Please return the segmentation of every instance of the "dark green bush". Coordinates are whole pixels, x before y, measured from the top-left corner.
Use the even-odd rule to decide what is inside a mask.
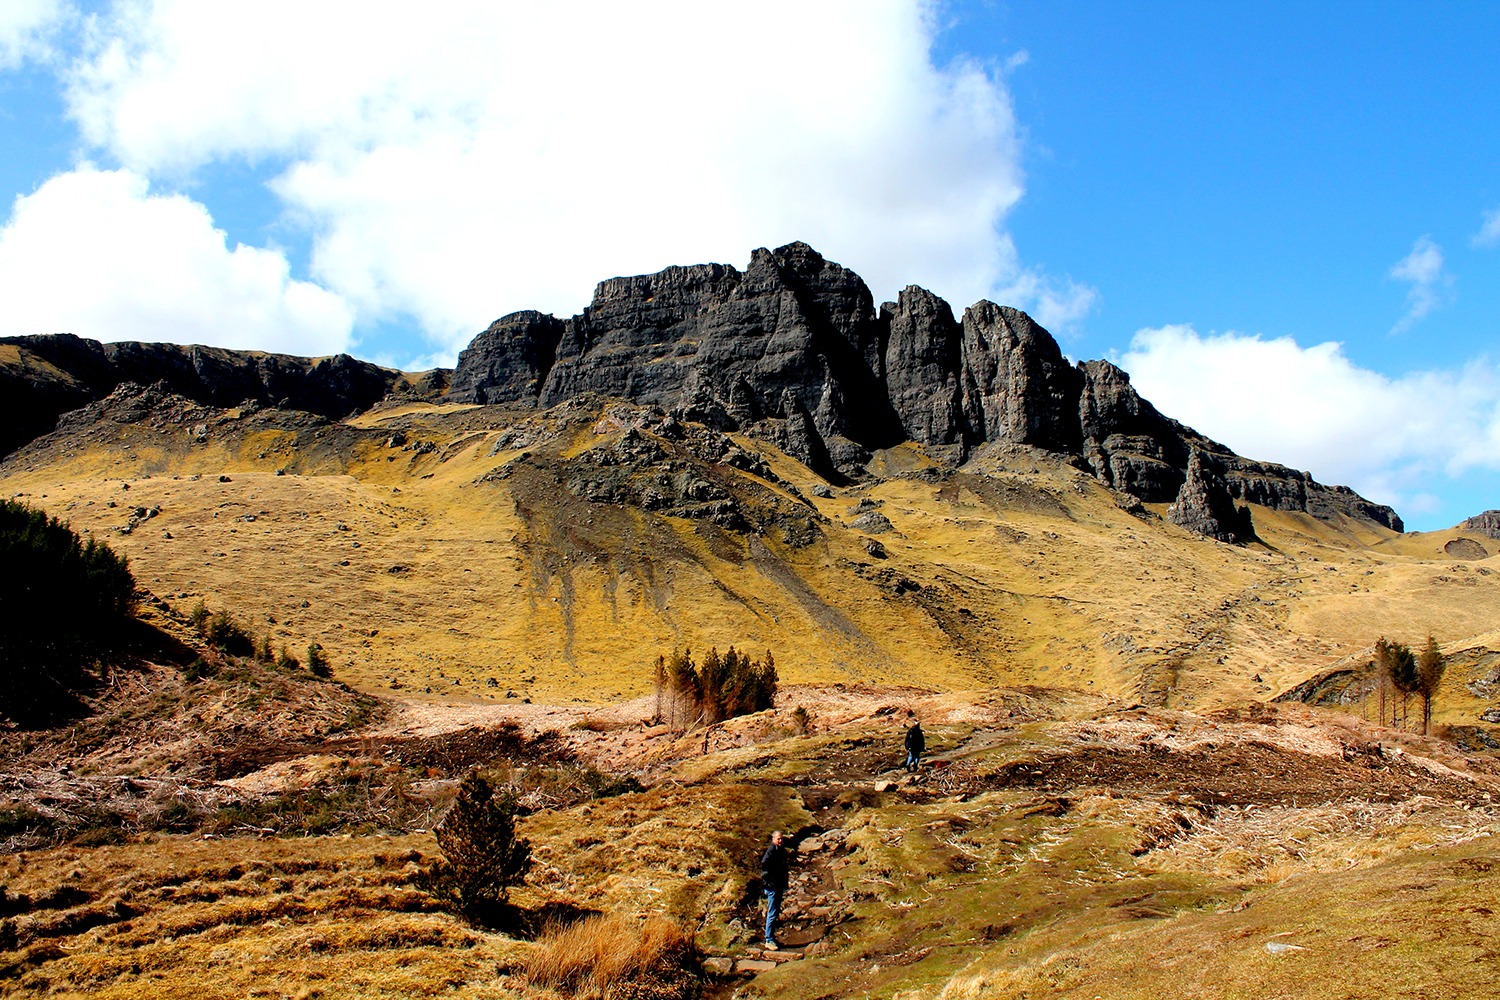
[[[533,864],[528,840],[516,836],[515,823],[518,806],[514,792],[508,788],[497,790],[482,776],[472,770],[462,781],[455,801],[435,831],[439,847],[445,856],[423,872],[420,881],[427,890],[459,914],[476,923],[483,923],[496,907],[505,903],[508,888],[521,882]]]
[[[183,675],[186,680],[193,681],[212,676],[216,673],[216,667],[202,656],[198,656],[189,664],[183,668]]]
[[[208,618],[203,628],[204,638],[210,645],[230,655],[250,657],[255,653],[255,646],[253,638],[247,630],[237,622],[225,611],[221,610]]]
[[[331,664],[319,643],[313,641],[307,648],[307,667],[312,675],[321,678],[330,678],[332,674]]]

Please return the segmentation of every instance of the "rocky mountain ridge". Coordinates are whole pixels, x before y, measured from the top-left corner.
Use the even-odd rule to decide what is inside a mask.
[[[207,406],[228,407],[246,403],[306,411],[334,420],[366,409],[396,392],[431,392],[444,384],[446,372],[435,372],[411,382],[403,373],[344,355],[314,358],[191,345],[128,342],[102,343],[68,333],[0,339],[0,455],[9,452],[52,429],[60,415],[103,399],[124,383],[161,384],[163,389]]]
[[[1402,530],[1395,511],[1284,466],[1250,460],[1161,414],[1132,388],[1128,374],[1103,359],[1069,364],[1053,336],[1019,310],[981,300],[956,319],[947,302],[913,285],[876,311],[869,290],[857,275],[798,242],[777,250],[757,249],[746,271],[719,264],[667,268],[660,273],[602,281],[585,311],[566,320],[528,310],[498,319],[460,354],[449,399],[545,408],[588,391],[663,407],[681,418],[766,438],[826,476],[858,479],[875,451],[910,439],[956,465],[982,447],[1033,447],[1061,454],[1105,483],[1148,502],[1172,503],[1179,523],[1224,540],[1246,539],[1253,531],[1234,501],[1330,517],[1342,514]]]
[[[864,479],[874,453],[909,440],[952,468],[981,452],[1031,448],[1059,455],[1103,483],[1145,501],[1170,504],[1169,519],[1207,536],[1235,542],[1254,537],[1246,502],[1330,519],[1346,516],[1401,531],[1402,521],[1392,509],[1283,465],[1251,461],[1160,413],[1134,390],[1127,373],[1103,359],[1069,364],[1053,336],[1019,310],[982,300],[956,317],[947,302],[913,285],[877,310],[862,278],[802,243],[755,251],[745,272],[721,263],[669,268],[654,274],[609,279],[598,284],[590,307],[566,320],[531,310],[507,314],[474,338],[451,373],[441,369],[415,378],[343,355],[319,359],[166,344],[102,344],[65,334],[0,340],[0,454],[50,430],[61,413],[103,398],[123,382],[165,383],[164,388],[206,405],[229,406],[245,401],[308,411],[336,420],[395,395],[543,411],[582,396],[616,397],[665,410],[677,420],[765,439],[834,483]]]

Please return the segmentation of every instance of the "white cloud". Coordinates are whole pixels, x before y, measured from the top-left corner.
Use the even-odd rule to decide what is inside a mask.
[[[1001,226],[1023,191],[1017,126],[1005,84],[975,65],[932,66],[930,8],[917,0],[772,1],[755,9],[697,2],[505,4],[474,0],[415,9],[407,2],[308,5],[297,0],[206,4],[192,0],[127,0],[97,31],[70,81],[70,110],[90,142],[146,176],[186,179],[228,159],[275,163],[274,187],[293,221],[314,233],[312,274],[372,321],[404,313],[416,317],[437,349],[452,353],[498,314],[524,307],[573,313],[602,278],[709,260],[744,265],[753,247],[802,239],[866,277],[878,301],[917,281],[962,307],[1009,289],[1058,325],[1085,311],[1091,291],[1023,267]]]
[[[1492,210],[1483,213],[1483,222],[1480,230],[1472,239],[1472,244],[1477,247],[1488,247],[1500,244],[1500,206]]]
[[[50,179],[31,195],[18,197],[0,240],[0,335],[69,332],[94,339],[196,343],[316,356],[345,350],[354,314],[342,300],[316,285],[290,279],[288,262],[280,253],[244,246],[230,248],[202,205],[180,195],[152,195],[146,180],[128,171],[105,171],[85,166]]]
[[[1409,254],[1390,269],[1389,277],[1412,284],[1408,292],[1408,311],[1393,329],[1393,333],[1403,332],[1428,314],[1451,301],[1453,278],[1444,272],[1444,260],[1440,247],[1426,235],[1417,240]]]
[[[75,15],[71,5],[60,0],[5,0],[0,5],[0,69],[14,68],[29,59],[45,58],[49,53],[49,39],[52,33]]]
[[[1012,274],[1006,286],[993,297],[1003,304],[1012,305],[1027,311],[1036,321],[1053,333],[1070,329],[1092,311],[1098,295],[1092,287],[1078,283],[1068,278],[1054,278],[1037,269],[1024,267],[1012,248],[1011,242],[1008,238],[1003,241],[1003,246],[1010,250],[1012,266],[1007,270]]]
[[[1117,363],[1129,372],[1138,391],[1164,412],[1250,458],[1274,461],[1311,472],[1319,481],[1349,485],[1367,497],[1410,510],[1423,511],[1434,477],[1458,477],[1472,472],[1500,470],[1500,366],[1480,359],[1459,370],[1415,372],[1394,379],[1353,364],[1336,341],[1303,347],[1290,338],[1269,339],[1238,333],[1200,335],[1190,326],[1176,325],[1138,331]]]

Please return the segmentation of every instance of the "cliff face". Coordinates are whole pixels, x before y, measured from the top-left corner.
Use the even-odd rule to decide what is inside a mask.
[[[660,406],[685,419],[765,437],[825,475],[857,475],[873,450],[908,440],[948,449],[957,460],[986,443],[1028,446],[1062,454],[1110,485],[1149,502],[1177,503],[1185,524],[1222,538],[1246,537],[1250,530],[1232,507],[1236,500],[1328,517],[1343,514],[1402,529],[1396,512],[1340,487],[1326,487],[1294,469],[1247,460],[1161,414],[1132,388],[1128,374],[1104,360],[1068,364],[1054,338],[1023,312],[984,301],[971,306],[958,321],[947,302],[913,285],[877,311],[861,278],[798,242],[776,250],[756,250],[746,271],[718,264],[668,268],[660,273],[602,281],[588,309],[566,321],[525,311],[498,320],[461,353],[450,399],[547,407],[588,392]]]
[[[200,403],[227,408],[246,401],[301,410],[336,419],[369,407],[399,387],[404,375],[345,355],[315,359],[197,346],[125,342],[105,344],[67,334],[0,339],[0,349],[11,349],[0,355],[0,455],[52,429],[59,415],[109,395],[120,383],[164,384],[168,390]]]
[[[498,319],[461,353],[447,396],[451,401],[545,409],[587,393],[661,407],[683,420],[768,440],[830,479],[862,476],[873,451],[911,439],[956,464],[984,446],[1026,446],[1059,454],[1111,486],[1149,502],[1176,503],[1182,523],[1202,533],[1236,539],[1252,533],[1235,500],[1328,517],[1347,515],[1401,530],[1395,511],[1282,466],[1248,460],[1161,414],[1132,388],[1128,374],[1104,360],[1069,364],[1053,337],[1023,312],[982,300],[956,319],[949,303],[913,285],[877,310],[860,276],[797,242],[775,250],[757,249],[745,271],[723,264],[703,264],[602,281],[584,312],[567,319],[524,310]],[[447,387],[448,372],[431,373],[424,384],[408,386],[402,374],[345,356],[317,359],[164,344],[103,344],[68,335],[0,339],[0,455],[51,429],[59,414],[102,398],[123,382],[156,384],[201,404],[228,407],[247,400],[338,418],[367,408],[394,392],[437,393]]]

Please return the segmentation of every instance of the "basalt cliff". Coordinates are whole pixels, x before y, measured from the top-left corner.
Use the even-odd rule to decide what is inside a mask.
[[[1233,542],[1254,537],[1247,503],[1329,519],[1344,516],[1402,530],[1394,510],[1285,466],[1247,459],[1160,413],[1134,390],[1127,373],[1105,360],[1069,363],[1052,336],[1022,311],[981,300],[957,318],[947,302],[913,285],[878,308],[860,276],[795,242],[775,250],[757,249],[745,271],[721,263],[668,268],[655,274],[603,280],[584,312],[566,319],[527,310],[498,319],[461,353],[456,369],[411,377],[342,355],[319,359],[162,344],[102,344],[65,334],[0,340],[0,454],[50,430],[60,414],[104,397],[126,382],[155,383],[198,403],[226,407],[244,402],[307,411],[336,420],[398,394],[518,409],[546,409],[590,394],[659,408],[674,420],[747,435],[773,444],[835,484],[861,480],[876,453],[905,441],[917,442],[939,463],[956,467],[978,454],[1033,449],[1056,455],[1143,503],[1169,503],[1168,518],[1201,534]]]
[[[1064,455],[1105,483],[1147,502],[1171,502],[1174,521],[1224,540],[1245,538],[1251,529],[1235,500],[1328,517],[1342,514],[1401,530],[1396,512],[1285,466],[1252,461],[1161,414],[1132,388],[1128,374],[1105,360],[1068,363],[1054,338],[1022,311],[981,300],[957,319],[947,302],[914,285],[877,309],[862,279],[802,243],[757,250],[745,272],[720,264],[668,268],[655,274],[604,281],[583,313],[566,320],[526,310],[499,318],[460,355],[449,396],[456,401],[545,408],[587,392],[656,405],[683,419],[767,439],[829,478],[860,478],[873,453],[909,439],[956,465],[981,448],[1031,447]]]

